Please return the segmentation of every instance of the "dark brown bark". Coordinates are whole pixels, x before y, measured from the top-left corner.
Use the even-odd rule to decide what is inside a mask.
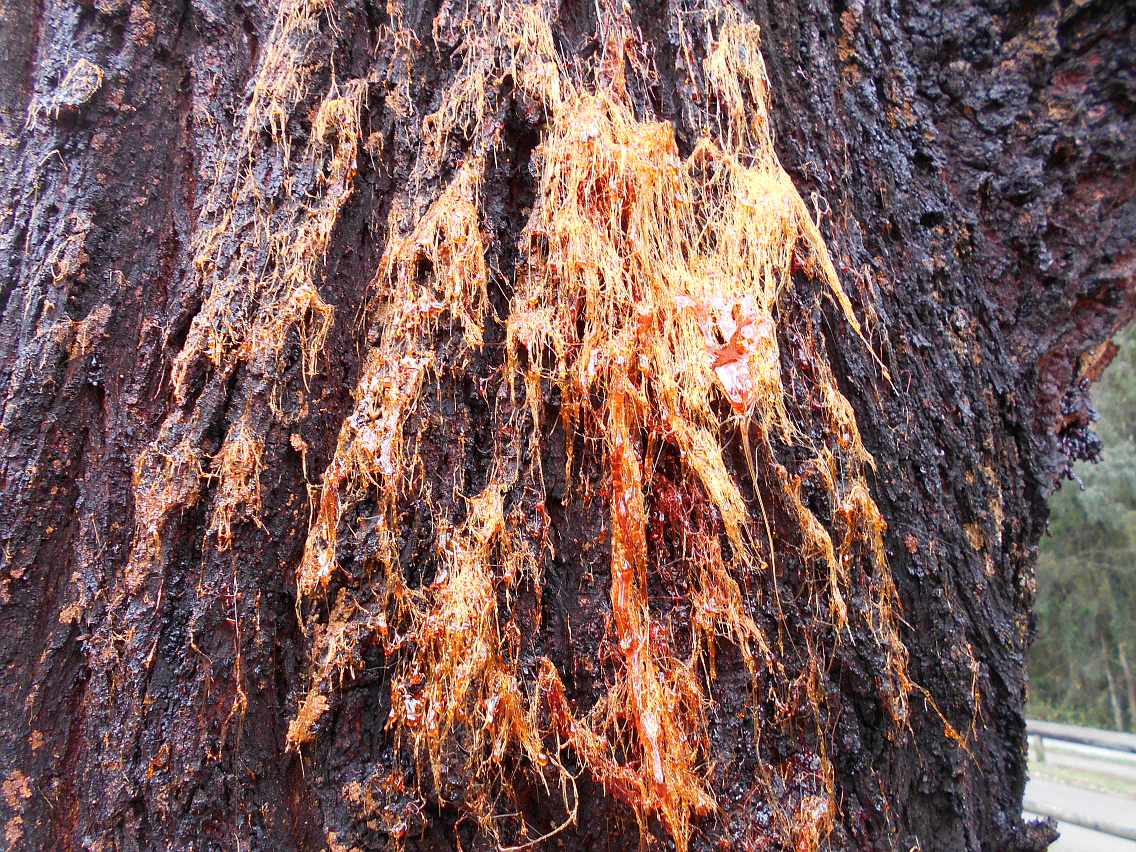
[[[307,481],[318,483],[332,457],[374,329],[362,321],[394,206],[433,197],[465,152],[457,151],[429,183],[417,165],[422,123],[460,73],[463,17],[482,19],[492,3],[340,3],[304,44],[307,82],[284,116],[298,163],[328,90],[357,93],[361,119],[360,152],[313,283],[336,317],[309,381],[294,328],[282,353],[255,352],[220,369],[191,358],[184,374],[174,369],[208,297],[193,251],[219,215],[207,202],[215,181],[228,192],[249,160],[268,196],[316,199],[329,179],[284,165],[267,125],[246,150],[241,135],[258,70],[269,56],[278,4],[209,0],[182,3],[46,0],[0,6],[0,381],[5,389],[0,424],[0,761],[4,842],[14,848],[386,848],[400,834],[409,849],[479,848],[488,838],[426,784],[421,800],[385,780],[410,763],[388,727],[391,671],[378,641],[360,640],[354,676],[326,693],[329,707],[300,751],[286,749],[287,729],[312,684],[310,660],[337,590],[362,588],[366,533],[347,542],[328,601],[297,607],[296,576],[310,525]],[[1045,524],[1045,498],[1074,455],[1092,450],[1084,390],[1104,341],[1134,313],[1132,236],[1136,233],[1136,13],[1128,3],[925,3],[902,10],[884,3],[748,3],[743,16],[761,26],[779,156],[803,196],[824,199],[823,234],[858,313],[876,312],[869,337],[890,371],[890,382],[831,306],[816,314],[838,380],[878,466],[870,487],[888,525],[887,556],[900,597],[912,681],[910,731],[892,729],[879,688],[880,653],[864,630],[837,648],[821,678],[837,802],[831,848],[957,850],[1043,849],[1049,832],[1020,820],[1026,749],[1023,709],[1036,549]],[[587,547],[609,525],[603,505],[548,505],[552,558],[528,658],[551,657],[584,707],[598,696],[587,662],[600,657],[610,610],[607,561]],[[545,11],[565,67],[582,76],[597,63],[613,20],[625,20],[657,78],[628,76],[636,113],[674,123],[683,154],[695,143],[698,112],[677,28],[695,3],[565,3]],[[751,787],[756,765],[803,754],[791,736],[752,742],[748,686],[737,653],[723,643],[709,724],[716,813],[696,820],[695,848],[762,847],[769,811]],[[547,119],[505,80],[492,103],[503,134],[479,198],[491,261],[507,288],[518,234],[534,196],[531,164]],[[431,471],[465,463],[470,491],[488,476],[489,410],[475,383],[496,375],[502,359],[489,347],[424,407],[433,426],[421,451]],[[219,548],[213,521],[222,495],[219,479],[167,464],[160,513],[145,502],[157,457],[187,440],[205,466],[243,428],[263,442],[259,513],[235,511],[230,548]],[[640,835],[632,811],[583,775],[578,823],[552,841],[566,848],[636,848]],[[537,828],[555,824],[557,806],[530,777],[516,786],[517,805]],[[406,570],[422,580],[431,531],[409,524]],[[563,454],[550,450],[543,466],[554,496]],[[233,214],[254,240],[248,199]],[[218,264],[244,254],[227,244]]]

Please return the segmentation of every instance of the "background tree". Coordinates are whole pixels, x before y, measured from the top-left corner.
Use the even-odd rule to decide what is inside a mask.
[[[1133,314],[1133,19],[1126,4],[928,3],[912,10],[870,3],[437,3],[49,0],[0,10],[0,214],[0,492],[0,755],[6,842],[36,848],[473,848],[518,845],[792,848],[1043,849],[1050,832],[1023,824],[1025,657],[1045,499],[1070,460],[1093,451],[1084,386],[1108,357],[1100,345]]]
[[[1051,500],[1050,536],[1043,539],[1038,568],[1038,637],[1030,652],[1032,710],[1048,718],[1132,731],[1136,709],[1136,682],[1133,678],[1132,655],[1136,642],[1136,439],[1136,336],[1130,328],[1117,338],[1118,354],[1093,392],[1093,403],[1100,416],[1101,462],[1076,465],[1077,482],[1068,484]]]

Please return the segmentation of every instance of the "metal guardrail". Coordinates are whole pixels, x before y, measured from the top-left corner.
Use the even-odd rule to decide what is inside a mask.
[[[1037,742],[1041,761],[1045,760],[1041,741],[1047,739],[1068,742],[1128,754],[1136,754],[1136,735],[1035,720],[1027,720],[1027,734]],[[1136,841],[1136,827],[1120,824],[1108,819],[1094,818],[1074,810],[1027,800],[1023,802],[1024,810],[1039,815],[1115,837]]]
[[[1064,724],[1027,719],[1027,732],[1029,736],[1039,736],[1045,739],[1059,740],[1116,751],[1136,754],[1136,734],[1131,734],[1087,728]]]
[[[1055,806],[1046,805],[1026,799],[1023,804],[1023,810],[1045,817],[1051,817],[1056,820],[1115,837],[1136,841],[1136,828],[1106,820],[1089,817],[1079,812]]]

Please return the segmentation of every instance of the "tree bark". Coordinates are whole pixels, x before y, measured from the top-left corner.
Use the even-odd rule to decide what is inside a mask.
[[[648,842],[708,848],[1043,850],[1053,832],[1023,823],[1025,659],[1046,497],[1074,459],[1093,452],[1086,387],[1107,360],[1106,340],[1134,314],[1136,11],[1124,2],[922,4],[909,11],[878,3],[562,3],[525,7],[492,3],[46,0],[0,6],[0,382],[0,701],[4,839],[11,848],[493,848],[561,829],[542,846],[624,849]],[[611,143],[611,173],[673,127],[674,154],[627,178],[630,193],[669,169],[696,183],[704,138],[739,175],[787,175],[820,224],[816,241],[800,219],[772,312],[776,383],[797,432],[763,441],[761,410],[730,419],[737,365],[745,302],[709,332],[723,458],[753,527],[731,539],[727,513],[663,419],[647,368],[600,365],[606,385],[573,401],[565,378],[530,367],[556,346],[519,346],[518,295],[542,274],[554,315],[540,328],[575,333],[573,297],[534,225],[557,224],[546,193],[555,160]],[[697,576],[725,565],[732,632],[699,627]],[[432,292],[458,267],[486,290],[411,304],[398,293]],[[815,521],[848,573],[828,584],[808,546]],[[499,510],[488,557],[450,562],[449,551],[474,546]],[[849,506],[887,522],[880,559]],[[831,490],[809,472],[814,444],[836,459]],[[758,83],[767,83],[775,160],[765,157]],[[837,397],[851,404],[850,434],[830,429]],[[760,27],[765,74],[741,38]],[[718,74],[740,81],[741,124]],[[359,462],[364,412],[381,428]],[[477,628],[444,618],[449,593]],[[404,373],[381,373],[381,358],[405,354]],[[437,734],[429,710],[449,707],[455,715]],[[493,714],[518,695],[509,732]],[[830,256],[842,290],[826,285],[821,260]],[[626,333],[651,334],[654,313]],[[446,564],[471,571],[460,588]],[[857,462],[860,438],[875,462]]]

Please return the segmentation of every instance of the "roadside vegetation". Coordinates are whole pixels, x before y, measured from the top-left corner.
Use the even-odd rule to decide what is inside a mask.
[[[1075,480],[1066,484],[1051,500],[1050,536],[1042,540],[1038,570],[1037,635],[1028,660],[1032,688],[1027,712],[1043,719],[1128,731],[1136,729],[1136,477],[1136,330],[1130,327],[1115,339],[1120,350],[1093,391],[1093,400],[1100,417],[1097,427],[1103,446],[1099,464],[1078,463],[1074,469]]]

